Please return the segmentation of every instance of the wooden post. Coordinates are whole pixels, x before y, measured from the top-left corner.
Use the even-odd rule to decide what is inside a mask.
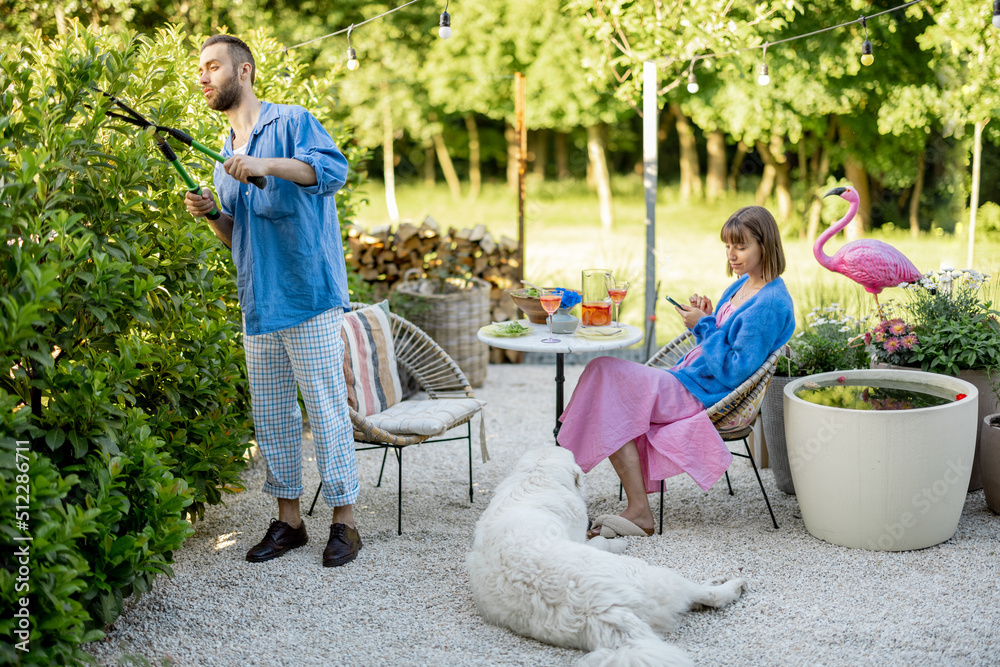
[[[970,217],[968,235],[967,262],[967,268],[973,268],[977,211],[979,204],[981,170],[982,136],[984,127],[989,122],[989,118],[975,122],[974,139],[970,209]]]
[[[646,359],[650,357],[655,349],[656,332],[655,319],[657,291],[655,287],[656,273],[655,250],[655,214],[657,191],[658,165],[658,137],[657,70],[655,62],[645,61],[643,67],[643,136],[644,182],[646,213],[645,221],[646,229],[645,298],[645,341]]]
[[[527,156],[527,131],[525,123],[526,83],[522,73],[518,72],[515,75],[515,102],[516,130],[518,137],[518,233],[517,270],[516,274],[518,281],[517,287],[520,287],[520,282],[524,277],[524,215],[526,160]]]

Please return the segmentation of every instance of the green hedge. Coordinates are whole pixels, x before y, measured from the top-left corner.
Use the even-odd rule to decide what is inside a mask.
[[[105,118],[110,102],[90,89],[97,85],[161,124],[182,128],[207,145],[221,147],[227,118],[206,109],[196,82],[198,43],[175,30],[162,30],[154,39],[86,30],[76,24],[72,33],[49,43],[30,36],[18,44],[5,44],[0,73],[0,526],[9,545],[21,533],[13,523],[24,481],[30,482],[28,513],[30,541],[30,653],[15,650],[19,586],[17,559],[3,558],[0,662],[17,664],[67,664],[88,658],[78,646],[103,636],[101,630],[120,615],[123,598],[148,591],[156,575],[171,572],[172,553],[192,533],[188,519],[201,517],[207,504],[221,503],[224,492],[239,489],[251,428],[233,264],[206,224],[185,213],[182,182],[139,129]],[[258,56],[258,96],[269,101],[301,104],[316,111],[354,166],[361,158],[345,129],[331,125],[328,81],[303,80],[303,66],[287,54],[266,54],[279,46],[262,34],[245,36]],[[174,145],[196,181],[211,184],[210,162],[187,149]],[[358,204],[356,171],[338,201],[343,220],[349,220]],[[17,441],[30,441],[28,461],[15,458]]]

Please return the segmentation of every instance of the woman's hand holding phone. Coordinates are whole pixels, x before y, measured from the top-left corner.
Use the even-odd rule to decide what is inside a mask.
[[[689,299],[690,305],[685,306],[673,299],[668,295],[665,296],[666,300],[674,306],[682,317],[685,325],[688,329],[692,329],[702,317],[711,314],[713,310],[711,300],[697,294],[693,294]]]

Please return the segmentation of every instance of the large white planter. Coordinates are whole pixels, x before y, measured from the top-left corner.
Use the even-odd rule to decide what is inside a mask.
[[[784,387],[786,445],[793,481],[805,527],[813,536],[841,546],[890,551],[920,549],[940,543],[954,536],[965,500],[975,451],[978,390],[971,383],[950,376],[906,370],[878,369],[830,372],[796,379]],[[919,409],[888,411],[849,410],[812,404],[794,395],[808,381],[829,385],[840,376],[877,385],[880,380],[902,380],[926,385],[931,393],[966,394],[966,398],[939,406]]]

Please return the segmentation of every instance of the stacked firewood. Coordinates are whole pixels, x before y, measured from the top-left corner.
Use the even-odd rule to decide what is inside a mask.
[[[418,226],[404,221],[394,231],[390,225],[383,225],[367,230],[355,225],[347,225],[346,259],[348,270],[357,272],[363,280],[372,284],[379,296],[387,295],[411,268],[420,273],[437,276],[450,273],[456,275],[465,274],[484,279],[491,284],[491,314],[494,322],[512,319],[516,313],[516,308],[505,292],[517,284],[517,241],[504,235],[496,241],[484,225],[458,230],[451,228],[443,235],[438,224],[429,216]]]

